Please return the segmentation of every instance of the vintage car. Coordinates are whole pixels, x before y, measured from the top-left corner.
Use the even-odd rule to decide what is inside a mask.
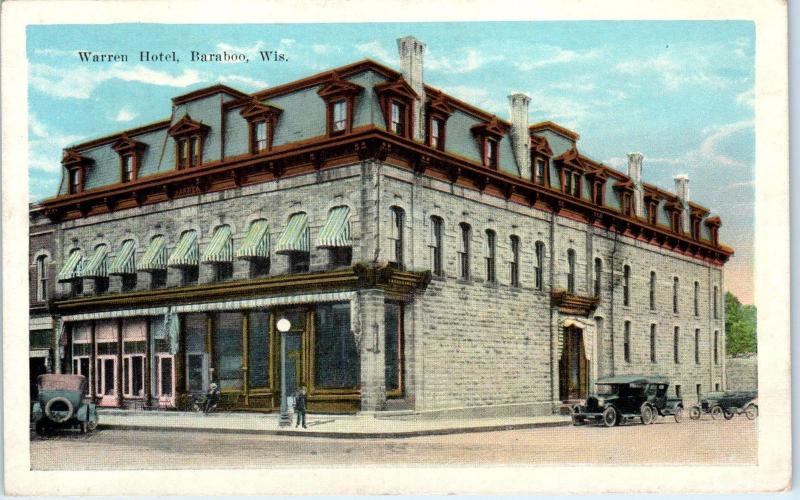
[[[714,392],[708,393],[700,399],[700,403],[689,408],[689,415],[691,419],[696,420],[700,418],[703,414],[710,414],[713,419],[718,419],[723,416],[726,420],[732,419],[734,415],[743,414],[750,420],[755,419],[758,415],[757,391],[728,391],[724,392]]]
[[[37,400],[33,403],[33,417],[37,434],[43,435],[56,428],[77,428],[82,433],[94,430],[99,422],[95,404],[87,400],[87,378],[81,375],[55,374],[44,374],[39,376],[37,380],[38,392]]]
[[[596,381],[597,393],[588,397],[585,405],[576,405],[571,408],[572,425],[580,425],[588,421],[600,423],[608,427],[621,424],[632,419],[640,419],[643,424],[652,424],[658,415],[672,415],[676,422],[680,422],[683,415],[683,403],[681,398],[667,398],[667,391],[670,381],[664,376],[627,375],[601,378]]]

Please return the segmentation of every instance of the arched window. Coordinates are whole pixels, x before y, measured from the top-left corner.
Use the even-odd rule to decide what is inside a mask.
[[[631,269],[629,265],[625,265],[623,271],[623,306],[630,306],[630,271]]]
[[[496,283],[496,233],[490,229],[486,231],[486,281],[492,283]]]
[[[693,302],[694,314],[695,316],[699,316],[699,282],[695,281],[694,283]]]
[[[47,285],[48,281],[47,274],[47,255],[41,255],[36,258],[37,288],[37,300],[41,302],[48,300]]]
[[[674,363],[678,364],[680,361],[680,349],[679,345],[680,329],[678,326],[674,327],[673,344],[673,351]]]
[[[673,308],[673,313],[677,314],[679,309],[678,305],[679,301],[678,296],[679,298],[679,278],[674,276],[673,281],[673,305],[672,310]]]
[[[595,258],[594,265],[594,296],[599,297],[601,293],[601,289],[602,265],[602,260],[599,258]]]
[[[459,253],[460,277],[465,280],[470,278],[470,251],[471,229],[469,224],[463,222],[459,225],[461,232],[461,237]]]
[[[535,244],[535,257],[536,261],[535,268],[535,285],[537,290],[543,290],[543,271],[545,247],[544,243],[538,240]]]
[[[652,363],[656,363],[656,325],[651,323],[650,328],[650,360]]]
[[[718,313],[719,301],[719,294],[718,287],[714,285],[713,294],[713,315],[714,319],[718,319],[719,317]]]
[[[700,329],[695,329],[694,350],[695,363],[700,365]]]
[[[575,293],[575,252],[573,249],[569,249],[567,253],[568,266],[567,281],[567,289],[568,293],[573,294]]]
[[[437,216],[431,216],[431,239],[429,244],[431,260],[431,268],[434,276],[443,276],[443,267],[442,263],[443,257],[443,220]]]
[[[391,250],[392,254],[390,264],[399,269],[403,269],[404,263],[404,249],[403,245],[404,239],[404,221],[405,217],[403,209],[394,205],[391,209],[391,220],[390,239],[392,246]]]
[[[649,298],[649,304],[650,310],[656,310],[656,272],[651,271],[650,275]]]
[[[519,251],[520,241],[518,236],[512,235],[510,237],[511,259],[509,263],[510,283],[512,287],[519,287]]]
[[[630,321],[625,321],[624,326],[624,340],[623,347],[624,361],[630,363],[631,361],[631,356],[630,335],[631,325]]]

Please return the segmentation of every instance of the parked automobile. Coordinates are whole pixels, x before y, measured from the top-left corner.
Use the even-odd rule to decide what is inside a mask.
[[[724,392],[711,392],[700,398],[700,403],[691,407],[689,411],[690,419],[697,420],[704,414],[710,414],[713,419],[718,419],[722,417],[728,420],[732,419],[734,415],[743,414],[750,420],[755,419],[758,415],[757,391],[728,391]]]
[[[621,424],[637,418],[644,424],[652,424],[658,416],[672,415],[677,423],[683,418],[683,402],[681,398],[667,398],[667,390],[669,386],[669,380],[662,376],[626,375],[601,378],[596,381],[597,393],[588,397],[585,405],[576,405],[571,408],[572,425],[580,425],[588,421],[600,423],[608,427]]]
[[[87,378],[81,375],[55,374],[44,374],[37,377],[38,395],[33,405],[33,416],[36,432],[42,436],[54,429],[62,428],[77,428],[82,434],[96,429],[98,422],[98,417],[95,404],[89,401],[87,397]]]

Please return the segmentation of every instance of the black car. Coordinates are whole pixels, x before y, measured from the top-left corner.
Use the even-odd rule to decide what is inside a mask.
[[[696,420],[706,413],[710,414],[713,419],[718,419],[723,416],[728,421],[735,415],[740,414],[744,414],[748,419],[753,420],[758,416],[758,396],[757,391],[728,391],[724,392],[711,392],[700,398],[700,403],[690,408],[689,415],[691,419]]]
[[[683,414],[683,403],[681,398],[667,398],[669,380],[662,376],[627,375],[601,378],[596,382],[598,392],[587,398],[585,405],[576,405],[571,408],[572,425],[580,425],[588,421],[597,422],[609,427],[637,418],[644,424],[652,424],[658,415],[673,415],[677,423],[681,421]]]

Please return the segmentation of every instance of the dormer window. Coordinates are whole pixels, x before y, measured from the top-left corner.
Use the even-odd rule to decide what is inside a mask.
[[[573,171],[565,170],[563,174],[564,186],[563,193],[576,197],[580,197],[581,189],[581,177],[579,173]]]
[[[719,232],[719,228],[721,225],[721,219],[717,216],[713,216],[715,217],[708,218],[705,223],[709,230],[711,243],[712,245],[717,246],[719,245],[719,240],[718,236]]]
[[[541,158],[536,158],[534,162],[534,180],[533,178],[535,184],[545,186],[545,173],[546,163],[545,159]]]
[[[498,145],[497,140],[493,139],[486,139],[484,147],[484,165],[489,167],[493,169],[497,169],[498,165]]]
[[[342,99],[332,103],[332,129],[333,133],[346,131],[347,126],[347,104],[346,100]]]
[[[253,128],[253,133],[254,137],[252,138],[254,147],[254,152],[259,152],[268,150],[267,131],[267,124],[265,120],[261,120],[254,123]]]
[[[595,176],[599,175],[597,170],[594,171],[590,170],[590,165],[583,159],[575,148],[566,151],[555,159],[556,168],[560,171],[561,190],[564,194],[578,198],[582,197],[582,177],[585,172],[587,176]]]
[[[657,221],[657,213],[658,201],[650,201],[647,205],[647,219],[650,224],[656,225]]]
[[[532,167],[532,181],[536,184],[542,186],[549,186],[549,169],[550,159],[553,154],[548,142],[545,138],[530,133],[531,147]]]
[[[426,126],[427,134],[427,145],[437,150],[444,151],[446,146],[445,142],[446,136],[446,122],[452,114],[453,110],[446,100],[443,94],[431,90],[431,98],[427,105],[427,122]]]
[[[698,218],[694,218],[693,217],[691,230],[692,238],[696,240],[700,238],[700,219]]]
[[[592,199],[593,203],[600,206],[604,205],[604,184],[599,181],[594,181],[592,185]]]
[[[120,180],[124,183],[131,182],[137,179],[142,152],[148,145],[132,139],[125,134],[123,134],[118,141],[113,144],[112,149],[118,153],[120,157]]]
[[[390,129],[393,133],[404,136],[406,131],[406,107],[404,104],[397,101],[392,101],[391,106],[391,125]]]
[[[375,91],[379,97],[386,125],[387,130],[402,137],[409,138],[413,137],[412,122],[412,111],[414,108],[414,103],[418,97],[414,91],[402,77],[400,77],[394,81],[381,84],[374,87]]]
[[[492,121],[479,124],[472,127],[471,130],[475,137],[481,153],[482,165],[491,169],[497,170],[500,164],[499,155],[499,146],[500,142],[507,131],[507,127],[499,122],[496,117],[492,117]]]
[[[172,126],[169,130],[169,134],[173,137],[176,147],[175,153],[176,163],[176,167],[180,169],[202,165],[202,156],[204,140],[209,130],[208,126],[194,120],[187,114]]]
[[[129,154],[121,156],[122,170],[122,182],[129,182],[134,180],[133,159],[133,155]]]
[[[436,149],[440,149],[444,145],[441,141],[441,134],[443,130],[443,125],[441,120],[436,119],[431,120],[430,139],[430,146]]]
[[[92,161],[91,159],[83,156],[73,150],[65,150],[62,163],[67,172],[66,177],[68,194],[76,194],[84,191],[85,187],[86,168]]]
[[[191,137],[183,138],[176,141],[178,154],[177,167],[182,168],[197,166],[201,163],[201,158],[200,149],[201,139],[195,135]]]
[[[69,194],[74,194],[78,193],[82,191],[82,170],[77,168],[69,170]]]
[[[273,143],[274,133],[280,115],[282,110],[273,106],[263,103],[257,100],[253,100],[242,109],[240,115],[248,121],[249,125],[249,150],[252,155],[271,150]]]
[[[622,200],[622,210],[624,215],[630,216],[633,214],[632,205],[632,198],[630,192],[623,192],[621,196]]]
[[[356,98],[364,88],[345,80],[341,79],[337,73],[333,72],[331,76],[331,81],[318,90],[318,94],[326,103],[326,130],[328,135],[334,135],[348,133],[352,131],[353,126],[354,112]]]

